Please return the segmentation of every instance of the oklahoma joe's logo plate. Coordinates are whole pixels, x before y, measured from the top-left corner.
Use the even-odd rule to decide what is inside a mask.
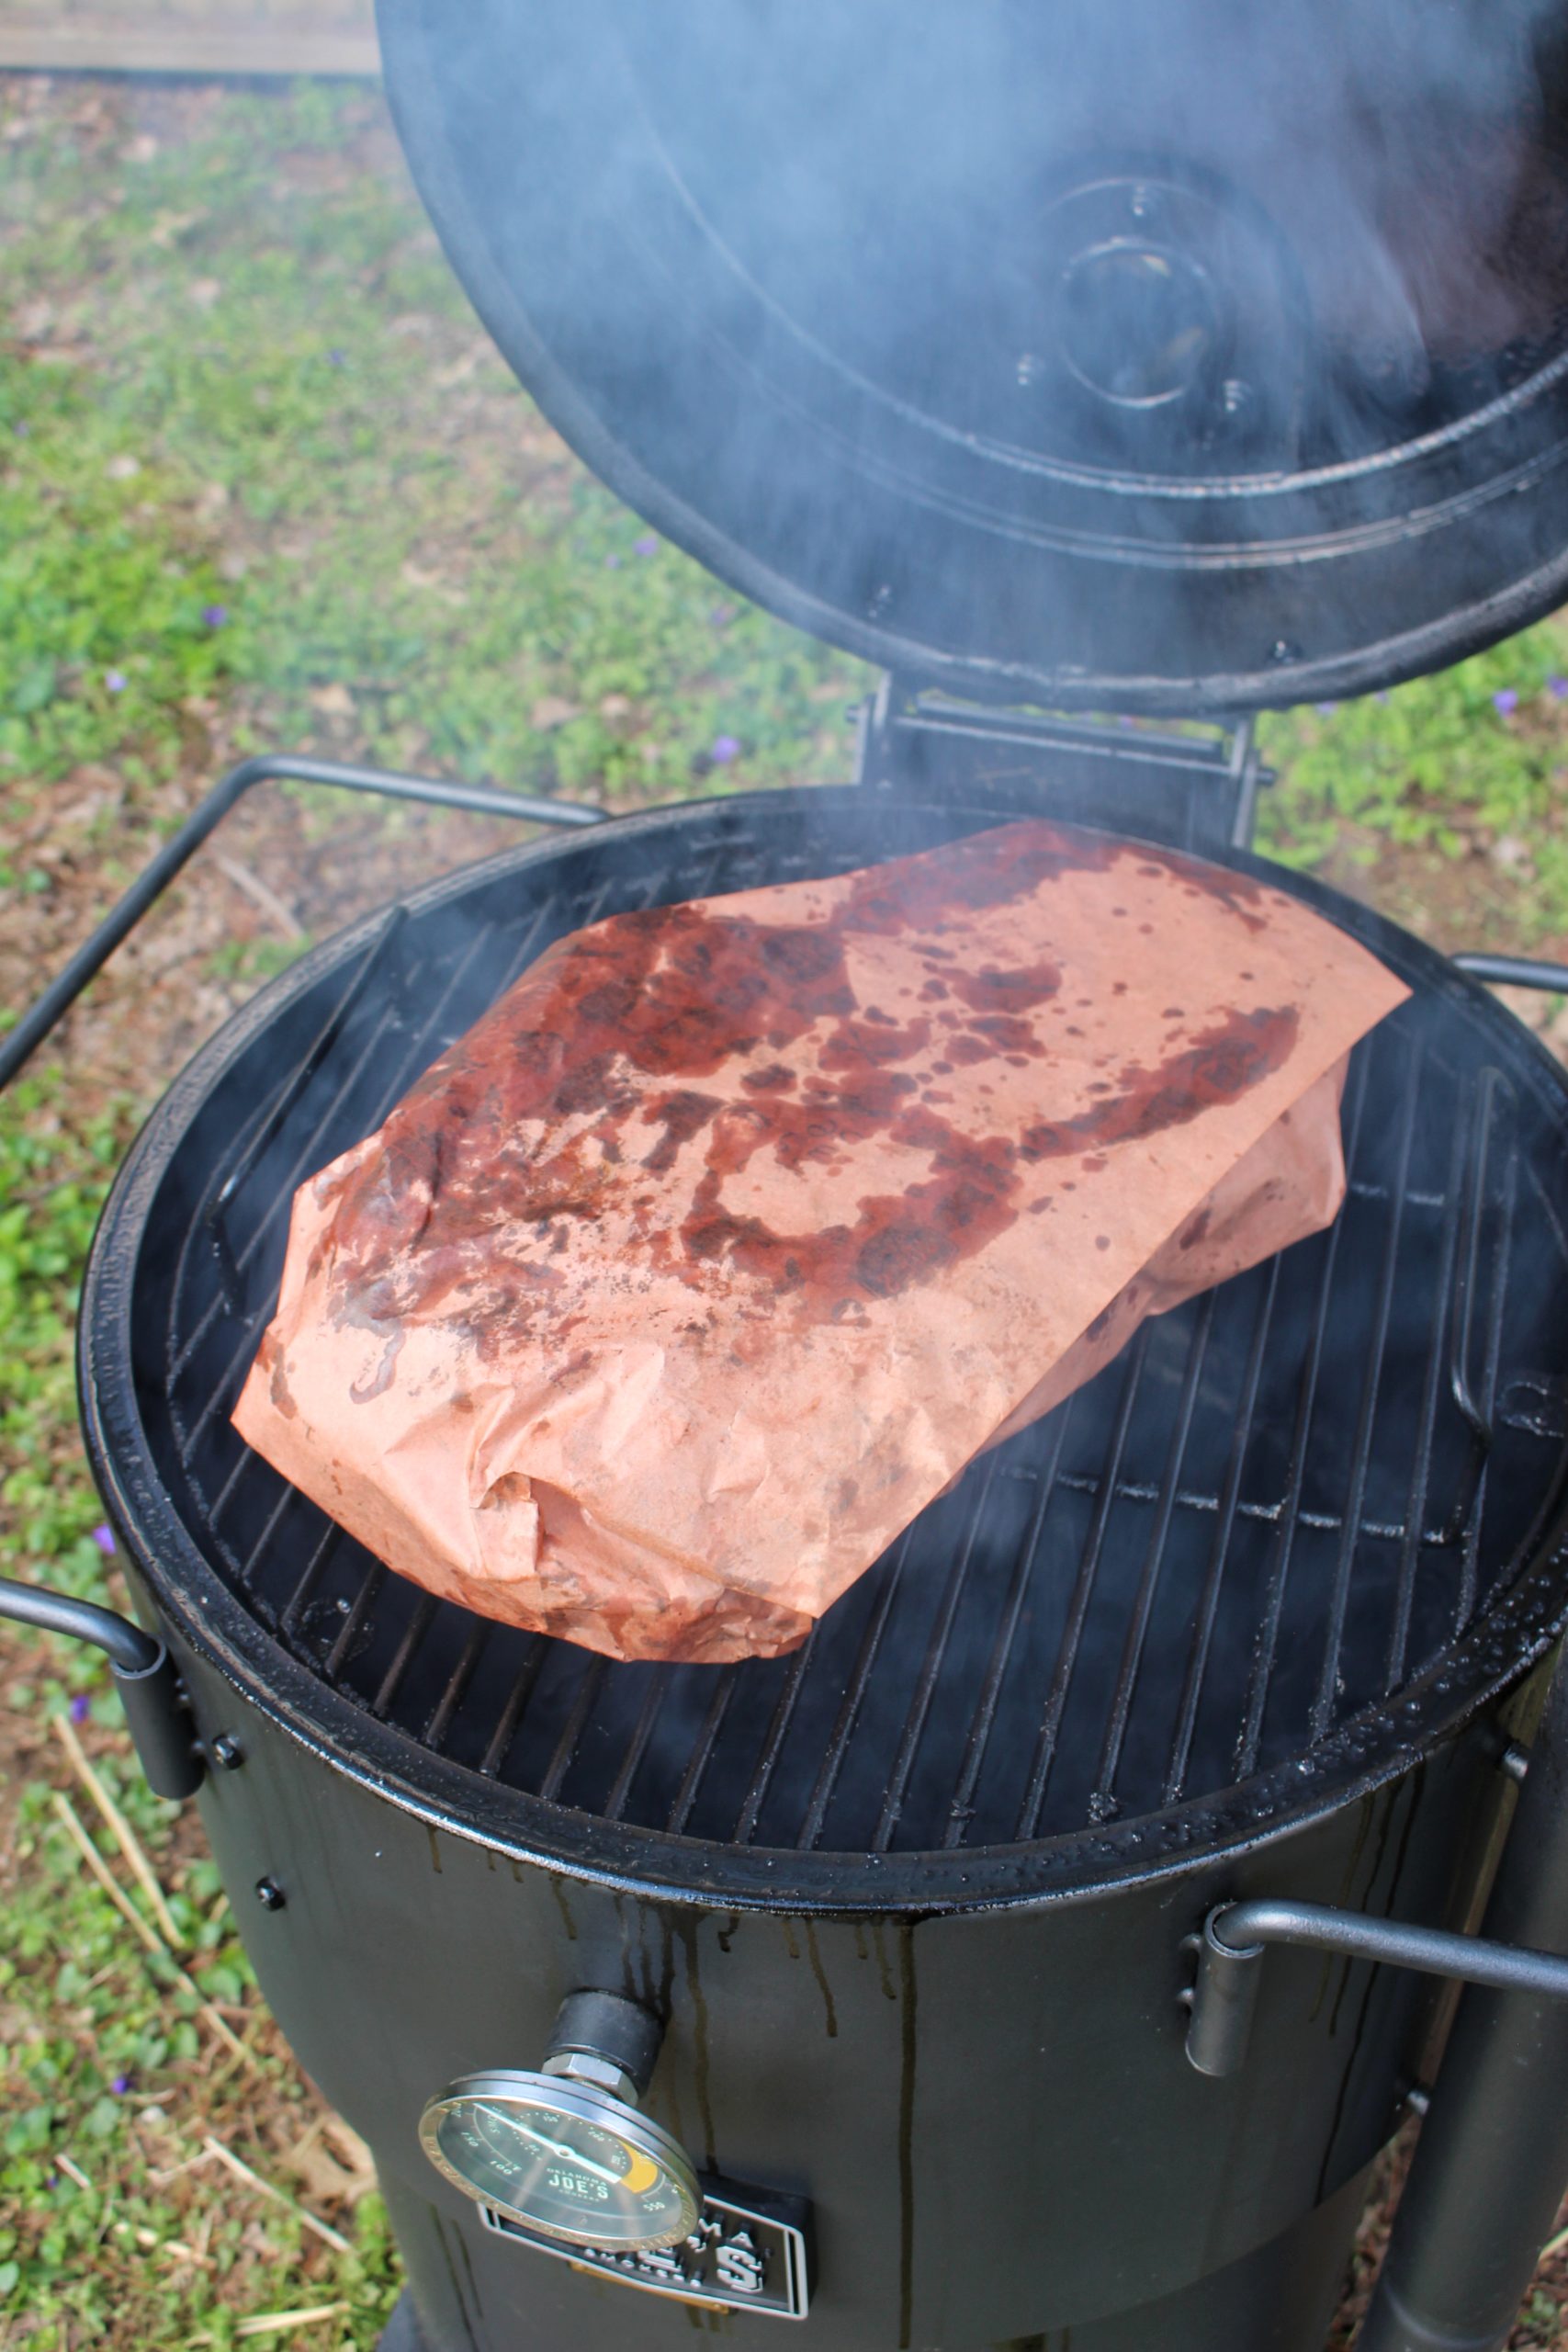
[[[749,2202],[736,2202],[736,2193],[705,2181],[702,2207],[693,2231],[671,2248],[618,2252],[563,2244],[546,2238],[487,2205],[479,2206],[483,2225],[498,2235],[639,2289],[702,2304],[800,2321],[807,2314],[809,2291],[806,2224],[808,2210],[802,2201],[741,2191]]]

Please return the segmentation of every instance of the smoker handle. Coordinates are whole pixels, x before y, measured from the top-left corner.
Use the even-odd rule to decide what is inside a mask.
[[[1473,978],[1489,984],[1519,987],[1568,994],[1568,966],[1535,959],[1481,953],[1461,953],[1450,958],[1455,967]]]
[[[1568,2001],[1568,1958],[1446,1931],[1425,1928],[1314,1904],[1261,1899],[1218,1906],[1208,1915],[1201,1933],[1186,2048],[1189,2061],[1198,2072],[1219,2078],[1235,2073],[1245,2061],[1258,1995],[1262,1958],[1267,1945],[1279,1944],[1330,1952],[1500,1989]]]
[[[92,1602],[0,1577],[0,1617],[94,1645],[107,1653],[132,1739],[149,1783],[157,1795],[177,1802],[191,1796],[201,1784],[206,1771],[177,1669],[165,1644],[118,1612]]]
[[[586,806],[292,755],[257,755],[231,769],[162,849],[46,990],[0,1042],[0,1090],[10,1081],[108,958],[236,804],[253,786],[266,781],[297,781],[489,815],[568,827],[584,827],[607,821],[604,811]]]

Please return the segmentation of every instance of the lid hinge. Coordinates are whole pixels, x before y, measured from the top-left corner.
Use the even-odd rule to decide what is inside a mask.
[[[858,711],[857,783],[913,799],[963,800],[1014,815],[1047,813],[1128,831],[1145,830],[1198,853],[1251,846],[1259,794],[1275,778],[1259,758],[1252,718],[1218,724],[1193,722],[1179,732],[1120,717],[1086,718],[966,702],[890,673]]]

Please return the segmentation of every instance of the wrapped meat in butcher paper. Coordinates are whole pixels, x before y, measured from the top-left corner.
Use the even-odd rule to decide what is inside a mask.
[[[279,1303],[234,1416],[243,1437],[400,1575],[482,1613],[624,1658],[716,1662],[785,1652],[964,1465],[1096,1372],[1141,1320],[1332,1221],[1344,1193],[1338,1102],[1348,1049],[1408,992],[1371,955],[1293,898],[1226,868],[1043,821],[1019,822],[854,874],[613,917],[558,942],[418,1083],[380,1128],[298,1192]]]

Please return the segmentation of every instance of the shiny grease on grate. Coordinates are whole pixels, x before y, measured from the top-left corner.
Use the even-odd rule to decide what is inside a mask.
[[[623,1666],[478,1619],[392,1577],[239,1443],[227,1417],[273,1303],[294,1185],[377,1124],[423,1069],[554,938],[608,911],[831,869],[821,843],[787,851],[762,828],[636,879],[580,857],[591,887],[548,896],[483,880],[436,909],[395,909],[358,953],[278,1018],[265,1084],[237,1088],[231,1132],[214,1102],[203,1193],[187,1221],[160,1374],[185,1476],[184,1516],[220,1574],[299,1659],[366,1710],[473,1771],[601,1818],[721,1841],[862,1854],[1045,1838],[1209,1794],[1310,1747],[1363,1705],[1399,1690],[1484,1604],[1529,1526],[1560,1454],[1568,1251],[1526,1145],[1517,1090],[1444,1007],[1417,996],[1358,1050],[1345,1107],[1351,1196],[1333,1229],[1145,1329],[1117,1363],[1054,1414],[972,1466],[954,1492],[930,1507],[788,1659],[733,1667]]]

